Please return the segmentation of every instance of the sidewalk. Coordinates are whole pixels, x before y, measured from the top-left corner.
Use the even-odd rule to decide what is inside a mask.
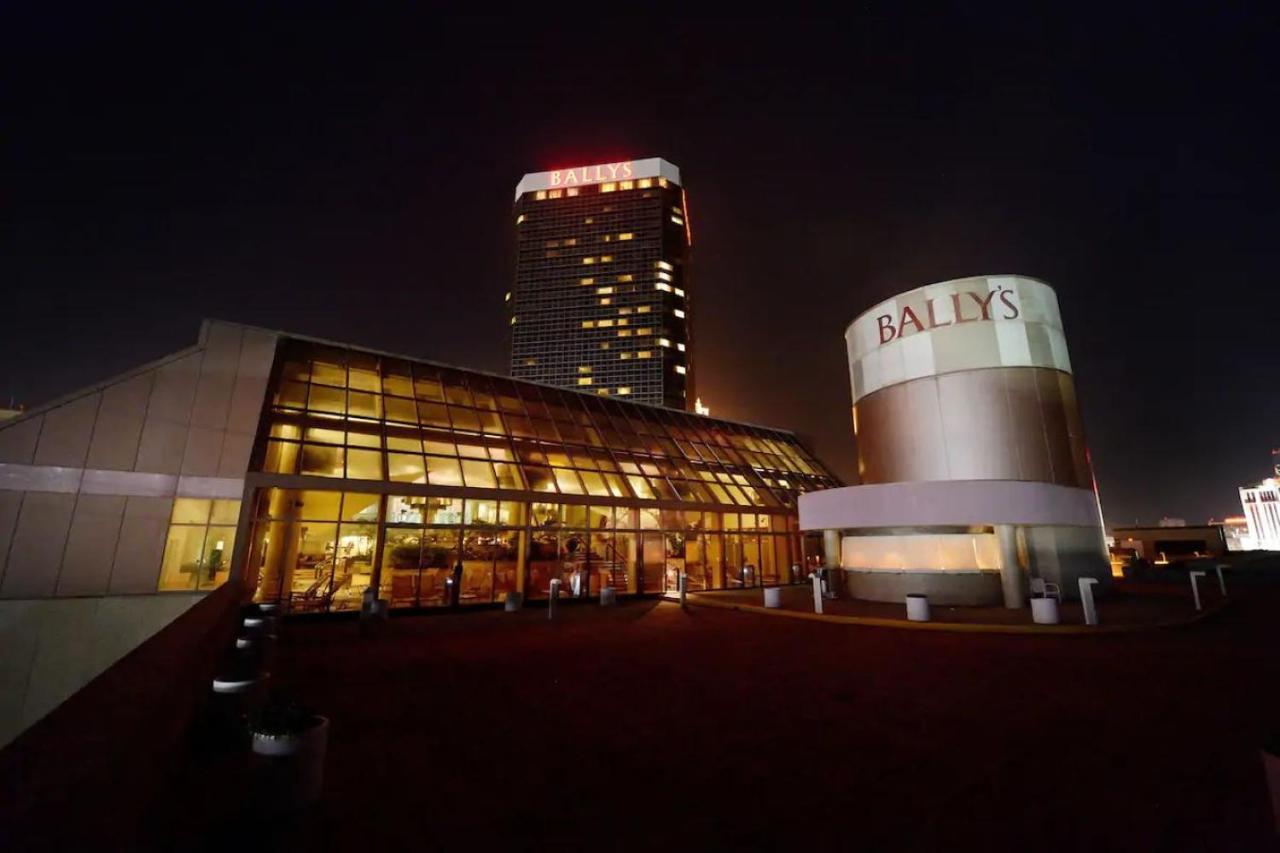
[[[1218,612],[1227,603],[1215,587],[1211,590],[1201,589],[1204,611],[1196,611],[1190,594],[1178,588],[1148,585],[1133,587],[1118,582],[1113,592],[1097,600],[1099,626],[1086,626],[1080,603],[1071,601],[1061,604],[1059,625],[1035,625],[1029,607],[1011,610],[1000,606],[973,607],[931,605],[931,622],[908,622],[904,603],[886,603],[847,599],[823,600],[823,616],[815,615],[812,588],[806,585],[782,587],[782,609],[764,609],[762,589],[688,593],[688,600],[691,605],[743,610],[841,623],[928,630],[985,631],[996,633],[1031,633],[1066,634],[1107,633],[1171,627],[1195,622]],[[668,600],[678,600],[669,593]]]

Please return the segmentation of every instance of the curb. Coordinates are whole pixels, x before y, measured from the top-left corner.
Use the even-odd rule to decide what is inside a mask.
[[[691,594],[686,600],[689,605],[828,623],[906,630],[965,633],[1077,636],[1093,636],[1108,634],[1134,633],[1190,626],[1217,615],[1227,608],[1231,599],[1221,601],[1211,608],[1194,614],[1188,618],[1141,625],[1057,625],[921,622],[875,617],[861,617],[767,608],[757,605],[730,603],[699,599]],[[663,595],[662,600],[678,604],[678,597]]]

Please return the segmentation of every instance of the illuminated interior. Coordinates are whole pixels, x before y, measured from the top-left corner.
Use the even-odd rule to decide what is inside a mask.
[[[841,544],[841,564],[844,569],[871,570],[1000,571],[1000,563],[998,543],[993,532],[933,533],[920,533],[885,535],[857,535],[843,536]]]

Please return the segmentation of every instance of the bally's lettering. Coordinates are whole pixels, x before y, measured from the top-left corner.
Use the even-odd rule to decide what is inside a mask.
[[[1013,320],[1018,318],[1020,314],[1018,306],[1011,298],[1013,290],[1006,288],[987,292],[985,296],[969,291],[951,294],[950,299],[953,310],[953,319],[945,320],[939,319],[934,306],[935,298],[926,299],[925,312],[927,323],[922,323],[915,310],[905,305],[896,318],[890,314],[877,316],[880,344],[886,344],[906,334],[910,326],[917,332],[970,322],[994,320],[991,312],[993,300],[998,296],[1005,310],[998,319]],[[971,309],[971,315],[966,315],[966,308]]]
[[[563,170],[556,170],[549,172],[549,185],[554,187],[630,179],[633,175],[633,164],[629,161],[591,166]]]

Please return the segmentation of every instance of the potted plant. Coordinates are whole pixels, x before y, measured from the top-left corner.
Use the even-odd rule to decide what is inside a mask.
[[[250,718],[251,749],[257,761],[257,775],[263,796],[290,806],[303,806],[318,800],[323,782],[324,761],[327,749],[328,720],[295,701],[276,699],[267,703],[261,710]]]

